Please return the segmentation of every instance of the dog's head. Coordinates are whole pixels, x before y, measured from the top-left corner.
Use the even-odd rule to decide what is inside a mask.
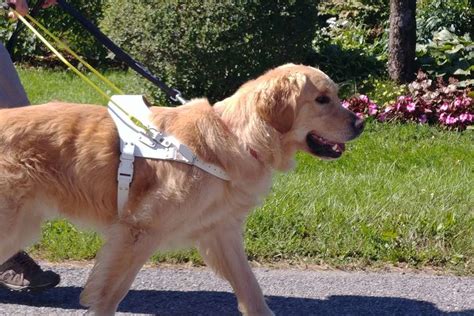
[[[217,108],[225,113],[226,118],[235,131],[244,130],[238,137],[263,161],[268,163],[275,169],[286,170],[292,167],[295,151],[302,150],[324,159],[332,159],[339,158],[345,150],[345,143],[357,137],[363,130],[364,122],[353,113],[342,106],[338,94],[338,87],[330,78],[321,71],[315,68],[301,65],[288,64],[273,69],[256,79],[245,84],[231,97],[216,104]]]
[[[364,127],[364,122],[353,113],[342,106],[338,94],[338,87],[329,77],[320,70],[306,66],[289,64],[274,69],[257,79],[254,84],[259,82],[259,91],[256,106],[257,114],[278,132],[283,145],[290,149],[303,150],[324,159],[332,159],[339,158],[345,150],[345,142],[353,139],[360,135]]]

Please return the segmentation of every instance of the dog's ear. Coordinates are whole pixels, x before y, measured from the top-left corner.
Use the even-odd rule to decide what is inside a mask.
[[[280,133],[287,133],[292,127],[294,122],[297,99],[301,91],[301,83],[296,76],[281,76],[264,82],[259,85],[256,96],[256,110],[258,115]]]

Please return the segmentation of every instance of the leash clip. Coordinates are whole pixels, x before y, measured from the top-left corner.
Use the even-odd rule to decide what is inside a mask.
[[[182,97],[182,93],[178,90],[177,89],[173,89],[174,92],[176,93],[175,96],[170,96],[169,98],[174,102],[179,102],[183,105],[189,101]]]

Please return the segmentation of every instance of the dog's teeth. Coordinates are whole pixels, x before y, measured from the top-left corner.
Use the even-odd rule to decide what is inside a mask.
[[[332,147],[332,148],[334,151],[338,151],[339,149],[338,145],[336,144],[335,143]]]

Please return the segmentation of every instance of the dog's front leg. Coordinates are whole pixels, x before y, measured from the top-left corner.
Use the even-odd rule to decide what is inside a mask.
[[[203,238],[198,241],[198,248],[206,263],[218,274],[228,280],[233,288],[238,300],[239,305],[239,309],[244,315],[253,316],[274,315],[267,305],[260,287],[252,271],[247,259],[243,246],[242,232],[240,223],[232,227],[218,228],[207,234]]]
[[[114,315],[120,301],[124,298],[141,267],[152,254],[155,248],[156,243],[151,232],[146,230],[140,230],[125,224],[118,223],[113,225],[107,235],[107,240],[97,256],[95,265],[81,294],[81,304],[89,308],[89,314],[100,316]]]

